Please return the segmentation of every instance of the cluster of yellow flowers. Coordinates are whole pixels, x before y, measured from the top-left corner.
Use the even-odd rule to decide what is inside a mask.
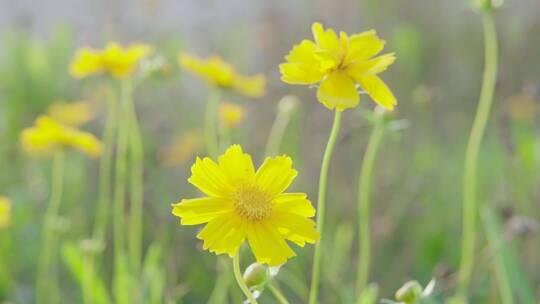
[[[82,152],[91,157],[99,157],[102,151],[102,144],[95,136],[89,133],[81,131],[69,126],[63,124],[55,120],[48,116],[41,116],[36,119],[34,126],[23,130],[21,136],[22,148],[27,152],[33,154],[47,154],[66,147],[70,148],[74,148]]]

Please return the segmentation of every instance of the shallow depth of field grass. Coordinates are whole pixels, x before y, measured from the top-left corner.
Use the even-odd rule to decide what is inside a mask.
[[[540,4],[533,0],[415,1],[383,0],[208,2],[147,1],[115,4],[80,0],[63,5],[52,3],[46,10],[26,4],[0,4],[0,81],[0,303],[263,303],[515,303],[534,304],[540,300],[540,124]],[[355,60],[368,62],[355,67],[358,78],[346,70]],[[397,101],[379,84],[374,85],[373,75],[382,79]],[[346,32],[333,43],[327,29]],[[95,21],[72,17],[77,16],[95,15]],[[372,40],[353,39],[362,32]],[[214,170],[209,158],[221,164]],[[209,197],[201,203],[188,200]]]

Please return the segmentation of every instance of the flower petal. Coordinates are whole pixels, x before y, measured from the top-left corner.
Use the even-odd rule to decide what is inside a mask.
[[[259,98],[263,96],[266,92],[266,80],[263,74],[257,74],[259,75],[249,76],[235,75],[232,85],[233,88],[240,93],[246,96],[254,98]]]
[[[378,37],[375,30],[370,30],[361,33],[350,36],[348,42],[349,42],[347,54],[345,58],[345,64],[349,63],[356,60],[367,59],[379,53],[384,47],[385,41]]]
[[[218,254],[227,253],[230,257],[234,256],[245,239],[247,223],[231,211],[230,213],[223,214],[209,222],[196,237],[203,240],[203,249]]]
[[[273,201],[274,203],[273,209],[274,211],[283,212],[287,212],[296,214],[300,216],[311,217],[315,215],[316,211],[309,200],[307,199],[307,195],[304,193],[286,193],[278,195]]]
[[[382,72],[395,61],[396,58],[394,53],[389,53],[374,58],[370,60],[362,60],[356,61],[347,66],[346,73],[355,80],[361,77],[366,76],[377,74]]]
[[[354,83],[352,79],[344,73],[339,71],[334,71],[327,76],[321,83],[317,92],[317,97],[320,102],[324,104],[327,108],[332,109],[336,108],[339,110],[344,110],[348,108],[352,108],[358,105],[360,98]]]
[[[250,154],[243,153],[242,149],[240,145],[233,145],[229,147],[225,153],[219,157],[219,166],[221,170],[227,178],[232,185],[236,185],[247,182],[252,182],[255,176],[255,172],[252,160]]]
[[[224,172],[222,170],[216,163],[209,158],[205,158],[203,159],[197,158],[195,164],[191,167],[192,176],[187,180],[201,191],[211,197],[225,197],[233,191],[233,188]]]
[[[104,68],[101,55],[99,51],[94,49],[86,48],[81,48],[76,54],[74,59],[70,65],[70,73],[73,77],[78,78],[82,78],[92,74],[94,74],[102,72]]]
[[[309,40],[304,40],[299,44],[294,46],[290,52],[286,57],[287,63],[280,64],[279,68],[281,73],[281,79],[285,82],[291,84],[313,84],[318,82],[325,76],[321,70],[320,64],[315,55],[316,44]]]
[[[316,42],[318,47],[322,49],[327,50],[334,52],[338,52],[342,50],[343,46],[340,40],[336,34],[333,29],[329,28],[326,31],[321,24],[317,22],[312,24],[312,33]]]
[[[296,170],[292,169],[292,161],[290,157],[286,156],[280,156],[272,158],[268,157],[257,171],[255,178],[255,182],[262,191],[272,195],[276,195],[281,193],[288,188],[298,173]]]
[[[385,108],[392,111],[397,103],[396,99],[393,94],[384,82],[378,77],[374,75],[361,77],[357,80],[360,85],[370,96],[376,103]]]
[[[208,222],[221,215],[224,213],[228,213],[233,210],[233,205],[232,203],[221,198],[215,198],[205,197],[207,198],[184,199],[180,202],[173,205],[172,214],[181,218],[181,225],[196,225]]]
[[[288,258],[295,256],[295,254],[277,230],[277,229],[271,226],[265,221],[258,221],[254,222],[249,222],[247,237],[250,246],[256,258],[258,263],[262,264],[266,263],[270,266],[277,266],[286,262]]]
[[[320,238],[320,234],[316,229],[316,225],[314,221],[308,218],[293,213],[278,211],[272,215],[272,222],[278,227],[281,234],[287,239],[303,247],[307,241],[307,243],[314,243]]]

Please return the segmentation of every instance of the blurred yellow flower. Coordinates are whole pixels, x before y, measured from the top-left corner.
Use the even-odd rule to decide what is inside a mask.
[[[222,102],[219,106],[218,113],[219,121],[221,126],[228,128],[233,128],[239,125],[244,119],[246,114],[245,110],[242,106],[235,104],[227,102]]]
[[[159,153],[159,162],[162,167],[167,167],[167,168],[180,166],[184,164],[189,160],[192,160],[194,156],[204,145],[203,132],[197,128],[193,130],[190,130],[173,139],[170,145]]]
[[[232,65],[224,61],[218,56],[214,56],[204,59],[188,54],[180,54],[178,58],[180,66],[193,72],[198,75],[211,85],[232,89],[246,96],[255,98],[262,97],[265,93],[266,87],[266,82],[265,78],[261,73],[253,76],[245,76],[238,73],[237,72]]]
[[[70,72],[73,77],[78,78],[83,78],[92,75],[106,73],[116,78],[125,78],[133,75],[141,59],[149,55],[153,50],[151,46],[143,44],[135,44],[125,47],[115,43],[111,42],[103,49],[82,48],[78,50],[70,66]]]
[[[271,266],[281,265],[296,254],[285,241],[288,240],[302,247],[307,243],[315,243],[319,238],[314,221],[309,218],[315,216],[315,210],[305,193],[283,193],[290,185],[298,173],[292,167],[292,160],[286,156],[267,158],[259,169],[255,171],[250,155],[244,154],[240,145],[232,145],[219,159],[218,164],[209,158],[197,159],[191,170],[192,174],[188,181],[209,197],[185,199],[173,206],[172,214],[181,218],[181,225],[195,225],[208,223],[196,237],[204,241],[203,248],[217,254],[227,254],[232,257],[236,254],[243,242],[247,240],[259,264],[266,263]]]
[[[36,119],[35,125],[22,131],[21,136],[22,147],[25,152],[39,154],[47,154],[63,147],[68,147],[77,149],[91,157],[99,157],[102,151],[102,143],[93,135],[62,124],[47,116],[41,116]]]
[[[86,101],[66,102],[60,101],[56,101],[49,107],[48,112],[48,116],[57,121],[64,124],[71,126],[77,127],[82,125],[94,119],[96,115],[96,111],[94,106],[90,102]]]
[[[314,41],[304,40],[293,48],[286,57],[287,62],[280,65],[281,78],[285,83],[304,85],[319,84],[317,95],[318,100],[328,108],[342,110],[355,107],[359,104],[360,98],[356,84],[367,92],[376,103],[390,110],[394,108],[397,102],[393,94],[386,85],[377,75],[382,72],[395,61],[394,52],[375,57],[383,49],[385,42],[379,38],[374,30],[367,31],[349,36],[344,31],[337,36],[333,29],[324,30],[323,26],[319,23],[313,23],[312,28]]]
[[[11,216],[11,204],[10,200],[6,197],[2,196],[0,196],[0,228],[6,227],[10,224]]]

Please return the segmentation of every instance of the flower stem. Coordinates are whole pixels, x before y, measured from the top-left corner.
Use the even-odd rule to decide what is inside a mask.
[[[362,291],[368,282],[369,269],[371,253],[370,225],[370,200],[371,182],[373,175],[373,168],[376,156],[384,133],[383,116],[376,114],[376,120],[366,148],[360,171],[358,190],[358,219],[359,251],[357,267],[357,281],[356,290],[358,299]]]
[[[466,151],[465,160],[463,186],[463,222],[462,251],[458,279],[457,298],[466,301],[468,290],[470,284],[474,258],[477,211],[477,177],[476,173],[480,146],[489,117],[495,89],[497,70],[497,39],[495,23],[491,12],[484,12],[483,17],[484,40],[485,46],[485,63],[482,86],[477,111],[471,131]]]
[[[278,109],[278,113],[277,113],[269,134],[266,145],[264,157],[276,155],[280,152],[280,147],[286,130],[290,120],[291,113],[290,109],[289,111]]]
[[[233,265],[234,275],[238,285],[248,300],[251,304],[257,304],[257,302],[250,291],[248,287],[244,282],[240,268],[239,257],[239,252],[237,252],[237,253],[233,258]]]
[[[210,157],[215,158],[218,156],[218,150],[217,125],[217,108],[220,97],[220,92],[219,88],[213,88],[210,93],[210,95],[206,107],[205,120],[205,124],[204,129],[207,152]]]
[[[130,175],[130,197],[131,205],[130,212],[129,249],[131,265],[134,274],[136,275],[140,272],[140,268],[142,259],[142,230],[143,196],[143,163],[144,153],[140,129],[132,96],[132,87],[130,83],[126,81],[126,97],[129,109],[127,114],[129,123],[129,153],[131,158]]]
[[[269,285],[268,283],[268,288],[270,291],[275,297],[280,304],[289,304],[289,302],[283,294],[274,284],[270,283]]]
[[[55,234],[55,226],[57,219],[62,198],[63,186],[64,164],[64,151],[58,150],[54,156],[52,170],[52,179],[50,201],[45,214],[43,228],[43,243],[38,266],[36,290],[36,303],[59,303],[58,292],[57,271],[54,266],[56,264],[55,259],[58,243],[57,237]]]
[[[108,109],[109,111],[104,130],[103,138],[105,150],[100,162],[99,190],[97,207],[93,235],[93,240],[103,243],[108,220],[108,210],[110,203],[111,195],[112,163],[117,116],[116,111],[116,101],[111,99],[108,104]]]
[[[322,239],[324,225],[325,211],[326,193],[328,173],[330,163],[339,131],[342,114],[342,111],[336,110],[333,124],[323,158],[321,166],[320,175],[318,195],[317,216],[317,227]],[[312,277],[309,298],[309,304],[317,304],[320,275],[321,251],[322,249],[320,240],[315,246],[315,250],[313,264]]]
[[[129,110],[129,98],[126,85],[122,82],[121,86],[120,101],[121,110],[117,112],[117,118],[119,125],[118,129],[116,153],[115,183],[113,221],[114,239],[115,277],[114,277],[115,292],[117,299],[117,303],[119,298],[123,297],[122,293],[126,293],[126,290],[122,290],[121,282],[124,269],[125,249],[125,234],[124,204],[126,196],[127,165],[128,151],[129,121],[127,114]]]

